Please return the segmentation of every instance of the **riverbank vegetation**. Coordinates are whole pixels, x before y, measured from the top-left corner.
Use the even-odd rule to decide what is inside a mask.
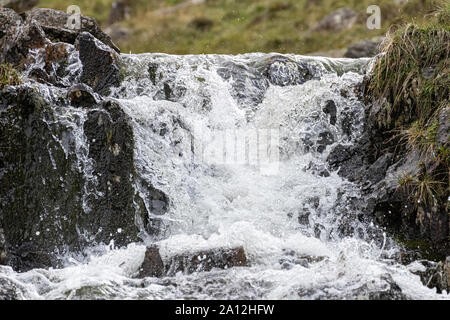
[[[391,132],[395,140],[405,147],[406,152],[417,152],[421,158],[420,165],[415,176],[408,173],[399,178],[399,186],[408,192],[414,199],[416,203],[424,203],[430,205],[436,202],[445,204],[448,200],[449,184],[449,167],[448,114],[450,110],[450,3],[439,7],[433,12],[429,14],[426,21],[419,23],[415,22],[406,24],[388,32],[383,49],[384,55],[377,60],[369,86],[369,92],[372,97],[376,97],[381,108],[377,116],[378,125],[381,129]]]

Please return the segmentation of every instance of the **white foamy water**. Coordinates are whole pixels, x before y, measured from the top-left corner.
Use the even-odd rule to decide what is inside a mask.
[[[162,216],[150,212],[149,216],[159,222],[159,235],[145,235],[145,241],[118,249],[111,245],[99,245],[88,250],[84,259],[69,258],[65,269],[37,269],[18,274],[7,267],[0,267],[0,277],[14,282],[25,299],[329,299],[367,299],[371,293],[385,291],[392,282],[397,284],[408,299],[449,299],[448,295],[437,295],[435,289],[427,289],[411,271],[416,266],[403,266],[388,258],[398,250],[392,241],[383,241],[383,231],[358,220],[359,213],[346,204],[346,199],[361,196],[358,187],[342,178],[335,171],[323,176],[311,167],[326,167],[325,159],[336,143],[351,144],[361,135],[364,107],[354,92],[354,86],[362,81],[366,60],[325,59],[289,56],[293,60],[311,64],[315,69],[316,77],[302,84],[281,87],[270,85],[261,92],[256,79],[244,78],[242,87],[233,87],[235,78],[224,79],[218,70],[225,65],[259,66],[268,56],[260,54],[236,56],[175,56],[151,54],[123,56],[128,75],[123,84],[112,94],[131,118],[135,137],[135,162],[139,176],[168,195],[171,201],[169,212]],[[158,242],[163,259],[190,251],[243,246],[250,266],[162,278],[134,279],[143,260],[146,243]],[[202,161],[199,152],[213,143],[212,136],[218,132],[243,132],[269,129],[279,131],[279,162],[275,173],[265,174],[257,164],[217,163]],[[330,99],[336,104],[336,124],[330,124],[330,115],[322,111]],[[295,256],[324,257],[321,261],[306,265],[295,263]],[[332,143],[317,151],[323,132],[332,137]],[[259,95],[260,103],[250,103],[248,97]],[[351,119],[350,130],[344,130],[344,119]],[[158,66],[153,73],[148,70],[149,62]],[[342,227],[350,228],[355,232],[341,233]]]

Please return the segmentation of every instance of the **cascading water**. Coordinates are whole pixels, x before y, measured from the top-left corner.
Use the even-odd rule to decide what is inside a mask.
[[[143,243],[131,243],[127,248],[115,248],[113,243],[93,246],[85,252],[85,259],[66,256],[66,267],[59,269],[36,269],[18,274],[8,267],[0,267],[0,278],[7,278],[19,288],[22,298],[69,299],[95,298],[168,299],[350,299],[377,297],[381,293],[401,291],[405,298],[426,299],[447,298],[425,287],[413,272],[420,264],[400,265],[391,258],[397,251],[396,245],[378,228],[361,218],[357,209],[349,205],[350,199],[360,197],[360,188],[326,169],[326,157],[335,144],[354,144],[363,130],[364,105],[358,98],[355,89],[363,78],[369,59],[351,60],[256,54],[233,56],[208,55],[180,56],[148,54],[144,55],[122,55],[121,59],[126,66],[126,79],[110,94],[131,118],[135,139],[135,164],[138,176],[167,195],[171,202],[165,215],[155,209],[148,213],[157,232],[154,236],[142,233]],[[244,247],[249,266],[159,278],[135,279],[135,275],[143,260],[146,244],[158,242],[163,259],[184,252],[204,249]],[[253,155],[250,149],[253,142],[258,147],[270,132],[271,170],[265,170],[263,154],[268,148],[261,148]],[[304,66],[311,76],[307,79],[299,78],[284,63],[276,64],[277,59]],[[321,257],[306,263],[301,262],[303,256]],[[84,153],[82,167],[90,169],[89,160]],[[275,73],[265,78],[260,77],[262,70]],[[58,121],[68,121],[69,116],[63,113]],[[264,69],[268,60],[275,61],[269,69]],[[145,192],[137,182],[135,187],[141,194]],[[147,208],[158,208],[157,204],[146,204]],[[207,154],[212,148],[217,152],[213,156]],[[88,143],[82,136],[77,143]],[[243,162],[236,161],[240,151]],[[84,147],[77,144],[77,153]]]

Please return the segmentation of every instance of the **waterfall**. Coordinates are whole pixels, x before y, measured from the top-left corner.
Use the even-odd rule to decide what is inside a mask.
[[[215,55],[178,56],[161,54],[121,55],[125,78],[119,87],[111,89],[110,97],[129,117],[134,136],[134,162],[137,178],[133,186],[144,202],[150,223],[146,230],[141,226],[141,240],[120,248],[113,243],[93,243],[81,254],[63,253],[65,264],[61,269],[35,269],[21,273],[0,265],[0,280],[7,279],[19,287],[21,298],[70,299],[97,298],[166,299],[354,299],[377,298],[380,292],[397,298],[432,299],[446,298],[427,288],[412,271],[423,268],[420,264],[401,265],[393,259],[399,249],[395,241],[363,216],[354,200],[362,197],[358,185],[341,177],[327,166],[327,157],[335,145],[355,145],[364,130],[365,105],[357,92],[369,67],[370,59],[356,60],[255,53],[235,56]],[[157,243],[164,258],[189,251],[244,247],[249,266],[155,278],[136,279],[135,275],[143,260],[146,245]],[[75,109],[56,114],[56,122],[69,121],[77,137],[71,152],[78,154],[79,165],[89,184],[83,188],[83,201],[92,193],[99,198],[103,194],[96,191],[91,162],[85,151],[88,140],[81,131],[88,110]],[[168,207],[163,210],[164,202],[149,198],[147,184],[167,195]],[[57,89],[40,84],[39,90],[48,90],[47,97],[56,96]],[[70,115],[78,114],[78,124],[70,120]]]

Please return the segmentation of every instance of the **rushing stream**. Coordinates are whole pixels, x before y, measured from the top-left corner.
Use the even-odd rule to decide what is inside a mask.
[[[35,269],[22,273],[14,272],[10,267],[0,266],[0,278],[7,278],[16,284],[23,299],[308,299],[367,299],[381,292],[390,292],[399,287],[406,298],[421,299],[444,299],[450,296],[436,294],[436,290],[426,288],[412,271],[424,268],[420,264],[400,265],[393,258],[398,250],[397,245],[384,232],[362,217],[350,200],[361,196],[358,186],[327,170],[326,159],[335,144],[352,144],[360,137],[363,127],[364,106],[355,90],[367,71],[369,59],[350,60],[284,56],[305,66],[310,74],[308,81],[298,79],[285,64],[274,70],[276,77],[268,81],[256,76],[268,58],[282,59],[276,55],[250,54],[235,56],[206,55],[192,56],[175,56],[159,54],[121,55],[126,68],[126,80],[110,94],[131,118],[135,139],[135,167],[140,177],[166,194],[170,200],[169,211],[162,215],[156,202],[149,206],[157,209],[149,213],[155,233],[151,235],[141,232],[142,242],[130,244],[127,248],[116,248],[113,243],[92,245],[83,256],[65,255],[66,267],[59,269]],[[249,266],[189,274],[179,273],[172,277],[136,279],[136,274],[143,260],[146,244],[158,242],[163,258],[185,252],[206,249],[244,247]],[[89,159],[82,150],[87,142],[80,130],[78,136],[78,154],[85,174],[89,175]],[[79,113],[81,120],[86,110],[72,108],[62,114],[60,121],[69,121],[68,113]],[[53,88],[40,85],[51,97]],[[303,257],[317,257],[310,261]]]

